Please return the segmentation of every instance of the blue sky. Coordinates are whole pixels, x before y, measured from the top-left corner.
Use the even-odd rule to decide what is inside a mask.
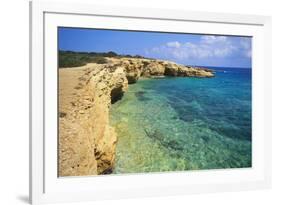
[[[90,29],[68,28],[59,28],[59,50],[65,50],[91,52],[104,52],[113,51],[119,54],[141,55],[141,56],[173,61],[181,64],[190,65],[212,66],[227,67],[251,67],[251,58],[252,43],[250,37],[204,35],[182,34],[169,33],[124,31]]]

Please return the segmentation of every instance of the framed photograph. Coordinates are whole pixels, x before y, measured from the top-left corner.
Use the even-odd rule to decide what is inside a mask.
[[[37,1],[30,3],[30,177],[30,200],[32,204],[139,197],[256,189],[271,187],[271,17],[248,15],[226,14],[153,9],[123,8],[81,4]]]

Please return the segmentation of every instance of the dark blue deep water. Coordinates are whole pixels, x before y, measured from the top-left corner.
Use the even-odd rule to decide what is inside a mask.
[[[215,78],[200,78],[166,77],[162,79],[143,79],[130,86],[123,98],[111,107],[111,124],[115,127],[118,137],[115,173],[124,173],[172,171],[207,169],[234,168],[251,167],[251,85],[251,69],[239,68],[211,68],[216,70]]]

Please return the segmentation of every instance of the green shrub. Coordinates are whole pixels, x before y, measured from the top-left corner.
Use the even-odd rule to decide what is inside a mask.
[[[128,55],[119,55],[116,53],[112,51],[99,53],[95,52],[84,52],[64,51],[59,51],[58,62],[59,60],[59,68],[72,67],[84,66],[85,65],[88,63],[91,63],[104,64],[108,63],[107,59],[104,57],[116,57],[114,58],[127,57],[131,58],[134,56]],[[136,56],[134,57],[141,58],[141,56],[140,56]]]
[[[92,58],[91,58],[90,62],[91,62],[99,64],[106,64],[107,62],[106,58],[102,57],[94,57]]]

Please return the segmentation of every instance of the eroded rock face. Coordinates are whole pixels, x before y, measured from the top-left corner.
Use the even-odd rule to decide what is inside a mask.
[[[213,71],[209,69],[191,67],[187,66],[180,65],[173,62],[167,61],[155,60],[139,58],[123,58],[119,59],[115,58],[110,58],[109,60],[113,66],[117,65],[123,67],[129,84],[134,83],[141,77],[166,76],[170,76],[193,77],[213,77],[214,75]]]
[[[109,63],[104,65],[91,63],[81,67],[59,69],[59,176],[70,176],[89,175],[106,174],[111,173],[114,167],[115,153],[117,138],[114,128],[109,125],[109,109],[111,105],[122,98],[130,83],[136,83],[140,77],[167,76],[202,77],[214,77],[212,70],[183,66],[172,62],[138,58],[108,58]]]
[[[68,68],[59,70],[60,79],[59,108],[60,113],[64,113],[59,118],[59,176],[68,176],[91,175],[111,173],[114,165],[115,157],[115,150],[117,138],[114,128],[109,126],[109,108],[113,99],[125,92],[128,87],[128,82],[124,71],[122,67],[111,69],[94,64],[87,64],[89,65],[77,68]]]
[[[141,76],[141,72],[142,64],[139,63],[131,60],[123,59],[124,60],[115,61],[115,63],[116,63],[122,67],[123,67],[126,74],[127,79],[129,84],[134,83],[136,83],[140,76]]]
[[[178,76],[179,72],[179,67],[174,64],[168,63],[166,64],[165,65],[165,72],[164,74],[168,76]]]
[[[155,61],[156,62],[149,62],[151,63],[147,62],[143,64],[147,64],[147,66],[143,67],[143,72],[142,70],[143,76],[147,77],[152,76],[163,76],[165,73],[165,69],[166,69],[164,65],[160,63]]]

